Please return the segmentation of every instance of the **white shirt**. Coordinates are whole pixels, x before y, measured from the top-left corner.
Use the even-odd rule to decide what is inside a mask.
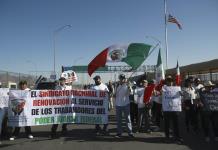
[[[29,91],[31,90],[29,88],[25,88],[27,89],[23,89]]]
[[[196,92],[196,99],[199,99],[200,97],[199,93],[200,89],[204,87],[202,84],[197,84],[199,85],[194,87]]]
[[[145,88],[139,88],[137,91],[137,100],[138,108],[144,108],[145,107],[144,98],[144,94]]]
[[[92,87],[90,88],[96,90],[101,90],[109,92],[109,90],[107,86],[105,84],[101,83],[100,85],[95,85]]]
[[[164,112],[167,111],[177,111],[181,112],[182,111],[181,102],[181,96],[180,91],[181,93],[181,87],[179,86],[168,86],[164,85],[162,88],[162,109]]]
[[[130,103],[129,98],[129,94],[131,93],[131,89],[128,88],[127,84],[124,83],[124,84],[118,86],[116,91],[115,104],[117,106],[125,106],[129,104]]]
[[[56,86],[55,90],[71,90],[72,89],[71,86],[64,85],[64,86],[59,85],[57,86]]]
[[[191,100],[192,105],[193,104],[193,100],[196,99],[196,95],[195,90],[192,86],[192,88],[188,87],[185,87],[183,90],[183,99],[186,100]]]
[[[133,89],[134,99],[134,103],[137,104],[137,100],[138,96],[137,93],[140,88],[138,87],[135,88],[137,89]]]

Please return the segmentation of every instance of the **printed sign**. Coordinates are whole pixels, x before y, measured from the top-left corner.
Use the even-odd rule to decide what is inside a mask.
[[[8,91],[9,93],[9,88],[0,88],[0,108],[8,107],[8,102],[9,98]]]
[[[9,126],[33,126],[37,125],[60,124],[64,123],[87,124],[108,124],[108,94],[106,91],[92,90],[35,90],[31,91],[19,90],[11,90],[9,93],[9,109],[8,113],[9,119]]]
[[[163,111],[182,111],[181,104],[181,94],[180,96],[181,87],[177,86],[164,86],[162,89],[162,105]]]
[[[202,101],[204,105],[204,108],[208,111],[218,111],[218,92],[203,92],[199,94],[201,95],[200,96]]]

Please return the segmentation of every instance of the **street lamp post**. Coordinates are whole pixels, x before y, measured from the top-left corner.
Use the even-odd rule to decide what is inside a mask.
[[[70,25],[65,25],[63,26],[62,26],[56,29],[53,33],[53,41],[54,55],[54,62],[53,63],[54,67],[53,65],[54,69],[54,73],[53,76],[54,74],[54,79],[56,79],[56,35],[61,31],[67,28],[73,27]]]
[[[161,47],[161,41],[156,38],[152,36],[146,36],[146,38],[150,38],[157,42],[157,43],[152,49],[149,53],[148,56],[159,46],[161,49],[162,45]]]

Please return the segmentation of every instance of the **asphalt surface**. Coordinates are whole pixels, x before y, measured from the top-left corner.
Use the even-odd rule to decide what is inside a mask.
[[[72,124],[68,125],[68,131],[67,135],[62,135],[61,131],[61,127],[59,124],[58,131],[58,138],[54,139],[49,138],[51,126],[36,126],[32,127],[32,130],[34,138],[32,139],[27,139],[24,133],[24,129],[22,127],[19,137],[13,141],[9,141],[8,139],[3,140],[0,145],[0,149],[3,150],[50,150],[48,149],[57,150],[71,149],[78,150],[140,150],[144,149],[151,150],[188,150],[218,150],[218,142],[215,142],[212,138],[210,142],[205,142],[204,137],[202,133],[196,134],[192,132],[188,133],[184,130],[184,125],[182,120],[180,124],[181,128],[181,135],[185,141],[181,144],[176,143],[173,141],[167,141],[165,140],[163,132],[152,132],[151,134],[145,133],[135,133],[135,138],[130,138],[126,132],[121,138],[115,138],[116,132],[116,124],[115,115],[114,111],[111,111],[109,119],[109,129],[110,135],[96,135],[94,131],[94,125],[82,125]],[[155,126],[152,127],[155,128]]]

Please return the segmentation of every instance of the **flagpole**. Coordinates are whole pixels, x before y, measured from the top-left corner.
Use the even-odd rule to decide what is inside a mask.
[[[164,11],[165,15],[165,38],[166,52],[166,69],[168,69],[168,45],[167,32],[167,0],[164,0],[164,9],[165,13]]]

